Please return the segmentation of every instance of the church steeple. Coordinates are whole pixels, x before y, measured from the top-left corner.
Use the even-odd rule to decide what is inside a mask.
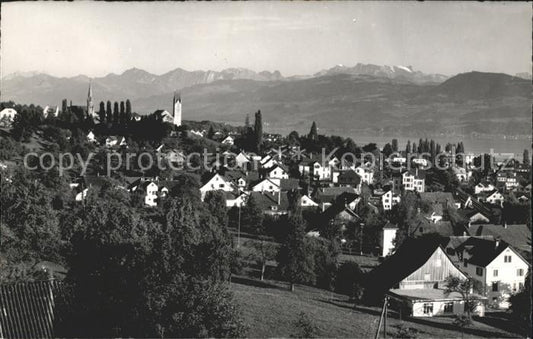
[[[181,100],[181,96],[179,92],[174,92],[173,103],[173,122],[175,126],[181,126],[181,117],[182,113]]]
[[[87,114],[89,117],[93,117],[95,116],[93,99],[92,96],[92,80],[90,80],[89,89],[88,88],[87,107]]]

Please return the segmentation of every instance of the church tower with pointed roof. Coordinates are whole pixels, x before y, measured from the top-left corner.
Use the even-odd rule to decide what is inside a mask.
[[[87,101],[87,114],[89,117],[93,117],[95,116],[94,105],[92,95],[92,80],[89,85]]]
[[[181,126],[182,113],[182,109],[181,96],[179,93],[175,92],[174,94],[173,101],[173,122],[175,126]]]

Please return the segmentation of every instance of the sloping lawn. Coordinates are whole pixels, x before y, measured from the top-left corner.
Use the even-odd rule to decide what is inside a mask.
[[[294,292],[290,292],[283,283],[269,282],[262,282],[245,278],[236,278],[231,285],[236,301],[240,305],[245,321],[249,328],[247,337],[288,337],[292,334],[297,333],[294,324],[300,312],[305,312],[317,328],[319,337],[328,337],[373,338],[380,318],[381,309],[376,307],[358,307],[354,309],[352,304],[347,302],[347,297],[319,289],[297,285]],[[409,319],[400,322],[391,311],[387,325],[388,337],[393,337],[399,325],[415,329],[418,333],[418,338],[461,338],[461,333],[452,323],[452,318]],[[479,322],[474,322],[473,326],[465,330],[465,338],[494,337],[500,338],[517,336]]]

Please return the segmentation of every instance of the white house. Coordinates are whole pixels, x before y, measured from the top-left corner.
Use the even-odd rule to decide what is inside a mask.
[[[146,181],[141,184],[140,187],[144,192],[145,193],[144,200],[145,205],[148,206],[152,207],[157,206],[158,190],[158,185],[151,181]]]
[[[416,191],[420,193],[425,192],[425,179],[419,174],[418,170],[414,173],[407,171],[400,174],[402,175],[395,174],[393,177],[393,184],[395,192],[398,193],[400,187],[402,186],[405,190],[410,191]]]
[[[239,193],[231,192],[223,192],[225,193],[226,201],[226,207],[230,208],[233,207],[242,207],[246,204],[247,196],[245,193],[237,194]]]
[[[486,201],[487,203],[494,204],[501,204],[504,202],[504,198],[502,194],[496,190],[494,190],[494,191],[483,194],[478,197],[478,200],[482,201]]]
[[[93,132],[91,130],[87,135],[87,141],[95,143],[93,142],[96,142],[96,138]]]
[[[234,145],[234,138],[231,136],[229,135],[221,141],[222,144],[229,145]]]
[[[384,293],[389,297],[390,307],[413,317],[429,317],[447,315],[463,314],[465,310],[463,297],[458,292],[446,293],[447,277],[452,276],[464,280],[467,276],[457,268],[440,245],[440,239],[406,239],[398,249],[384,260],[382,264],[367,274],[365,281],[367,293]],[[485,297],[472,293],[471,298],[476,304],[474,314],[484,317],[485,309]]]
[[[399,203],[400,203],[401,199],[400,195],[397,195],[393,194],[392,190],[389,190],[382,195],[381,198],[384,210],[391,210],[393,206]]]
[[[298,204],[301,207],[316,207],[320,206],[307,195],[304,195],[300,197]]]
[[[260,182],[256,184],[252,187],[252,191],[257,192],[279,192],[281,191],[280,184],[280,179],[273,179],[267,178],[260,181]]]
[[[237,167],[244,168],[246,168],[247,164],[251,162],[251,160],[247,154],[241,151],[235,158],[235,162]]]
[[[75,201],[79,202],[84,201],[88,193],[89,188],[86,188],[84,189],[78,193],[77,193],[75,197]]]
[[[474,188],[475,195],[483,192],[488,192],[492,191],[496,189],[492,184],[488,183],[478,183]]]
[[[476,280],[480,281],[487,297],[489,298],[489,305],[496,308],[508,308],[509,304],[508,299],[510,295],[518,292],[524,288],[525,280],[529,267],[528,262],[513,248],[508,244],[502,241],[476,238],[470,238],[457,249],[461,252],[463,263],[463,271]]]
[[[266,175],[267,178],[274,179],[287,179],[290,177],[289,176],[285,169],[282,167],[278,165],[274,165],[274,166],[267,170]]]
[[[57,106],[46,106],[43,110],[43,114],[45,118],[49,116],[52,116],[57,117],[59,113],[59,107]]]
[[[361,178],[361,182],[368,184],[372,184],[373,182],[374,176],[374,172],[372,169],[368,168],[365,166],[360,166],[356,168],[355,167],[355,171]]]
[[[200,189],[202,202],[205,197],[206,193],[210,191],[214,191],[219,190],[227,192],[231,192],[235,190],[235,188],[232,184],[231,182],[227,181],[224,177],[219,174],[214,174]]]
[[[0,111],[0,120],[9,120],[9,122],[13,122],[14,119],[17,113],[17,112],[15,109],[11,108],[5,108]]]
[[[313,161],[309,162],[303,162],[299,164],[299,170],[302,175],[309,175],[316,178],[320,180],[329,180],[331,177],[331,167],[326,164],[322,166],[319,161]]]
[[[276,159],[270,155],[265,155],[260,161],[261,168],[266,169],[268,169],[277,165],[278,165],[282,164]]]

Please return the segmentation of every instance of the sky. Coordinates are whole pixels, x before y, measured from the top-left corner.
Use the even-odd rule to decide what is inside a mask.
[[[188,70],[221,70],[232,67],[241,67],[259,71],[280,71],[284,76],[311,74],[338,65],[353,66],[358,63],[410,66],[423,72],[450,75],[474,70],[512,74],[531,71],[531,3],[373,2],[213,2],[208,3],[142,2],[133,3],[80,1],[76,2],[14,2],[1,4],[1,76],[16,72],[40,71],[55,76],[75,76],[81,74],[96,77],[112,73],[120,73],[134,66],[155,74],[162,74],[179,67]]]

